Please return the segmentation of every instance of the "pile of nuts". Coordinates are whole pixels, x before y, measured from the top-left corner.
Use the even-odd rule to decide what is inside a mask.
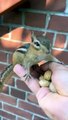
[[[51,78],[52,74],[51,70],[47,70],[44,74],[43,76],[42,74],[39,78],[39,83],[41,87],[49,87],[50,91],[55,92],[56,92],[56,90],[52,82],[51,83]]]

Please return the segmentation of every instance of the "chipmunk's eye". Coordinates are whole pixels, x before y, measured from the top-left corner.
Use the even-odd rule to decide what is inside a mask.
[[[33,43],[37,46],[40,46],[40,43],[39,42],[35,42]]]
[[[40,49],[40,42],[38,41],[34,41],[34,45],[36,49]]]

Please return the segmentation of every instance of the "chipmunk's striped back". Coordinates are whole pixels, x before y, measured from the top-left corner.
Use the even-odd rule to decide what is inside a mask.
[[[16,51],[21,53],[24,54],[27,52],[29,47],[30,47],[30,43],[28,43],[18,48]]]

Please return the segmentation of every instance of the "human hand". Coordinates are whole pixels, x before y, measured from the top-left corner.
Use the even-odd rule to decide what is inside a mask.
[[[68,66],[67,66],[60,64],[52,62],[45,64],[41,66],[41,70],[42,68],[44,72],[48,69],[50,69],[52,72],[51,81],[55,88],[57,92],[61,95],[67,96],[68,98]]]
[[[25,82],[27,85],[32,91],[33,92],[34,92],[38,100],[40,106],[43,110],[51,119],[56,120],[68,120],[68,97],[66,97],[63,95],[60,94],[64,94],[68,95],[68,84],[67,86],[68,82],[67,83],[68,79],[68,67],[67,67],[63,65],[57,64],[59,63],[52,63],[54,62],[51,63],[46,65],[46,64],[41,66],[41,69],[45,70],[44,71],[48,68],[51,69],[52,73],[52,81],[57,90],[57,93],[53,93],[46,87],[42,87],[40,88],[38,81],[38,79],[32,77],[29,81],[25,81]],[[19,66],[21,65],[16,65],[14,68],[14,72],[21,78],[23,77],[26,72],[23,67]]]

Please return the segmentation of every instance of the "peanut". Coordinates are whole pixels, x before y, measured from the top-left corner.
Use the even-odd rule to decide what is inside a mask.
[[[41,87],[48,87],[50,83],[49,81],[42,79],[44,80],[40,80],[39,83]]]
[[[51,82],[49,86],[49,88],[51,91],[52,92],[56,92],[56,88],[54,86],[52,82]]]
[[[51,74],[52,74],[50,70],[49,70],[45,72],[44,75],[44,79],[49,81],[50,79],[51,81]]]

